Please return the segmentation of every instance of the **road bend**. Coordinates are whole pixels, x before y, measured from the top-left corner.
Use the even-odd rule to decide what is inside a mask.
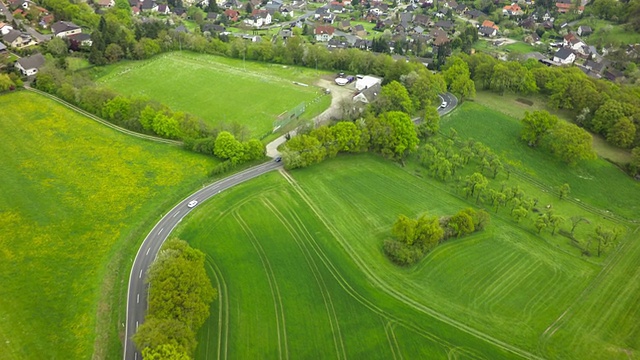
[[[153,228],[144,240],[134,260],[130,275],[127,299],[127,306],[125,330],[124,360],[142,360],[141,354],[136,348],[131,338],[143,322],[147,311],[148,287],[145,281],[149,267],[155,259],[162,245],[182,219],[198,206],[190,208],[186,205],[191,201],[196,200],[199,204],[221,192],[234,186],[283,166],[278,162],[271,161],[258,165],[213,183],[203,188],[184,199],[169,211]]]

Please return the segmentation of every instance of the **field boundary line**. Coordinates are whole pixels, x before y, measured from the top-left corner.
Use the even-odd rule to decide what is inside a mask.
[[[540,357],[496,338],[479,330],[451,318],[397,291],[384,281],[377,277],[366,265],[349,244],[342,236],[321,213],[316,207],[303,189],[296,183],[294,188],[318,218],[341,244],[367,278],[379,288],[392,297],[422,313],[426,314],[464,332],[504,350],[524,358],[541,359]]]
[[[283,356],[282,352],[284,347],[284,358],[289,359],[286,331],[286,326],[282,299],[273,270],[267,256],[254,233],[251,230],[242,217],[241,217],[236,210],[233,215],[234,217],[245,233],[250,239],[261,261],[266,274],[269,285],[271,290],[274,303],[278,340],[279,356],[282,360]]]
[[[449,349],[455,347],[470,358],[478,359],[482,358],[471,349],[458,347],[448,341],[441,338],[416,324],[391,314],[377,306],[362,295],[346,280],[317,243],[314,238],[310,238],[309,243],[322,262],[345,292],[366,308],[382,317],[396,322],[415,332],[423,337]],[[296,189],[300,187],[295,180],[285,171],[281,171],[280,174],[289,179],[287,179],[299,195],[301,200],[309,206],[309,199],[305,199],[301,193]],[[327,230],[335,237],[334,230],[330,229],[324,219],[318,216],[314,207],[310,207],[313,212],[316,213],[316,218],[321,221]],[[388,293],[387,294],[406,305],[410,305],[405,302]],[[358,263],[354,264],[360,269]],[[347,252],[349,250],[342,248]]]
[[[46,97],[74,111],[99,123],[112,129],[127,135],[133,136],[142,139],[168,144],[179,146],[184,144],[180,141],[166,139],[150,135],[140,133],[120,127],[82,109],[72,104],[53,95],[26,85],[25,84],[25,89]]]
[[[298,234],[294,227],[277,208],[269,200],[263,199],[263,204],[273,212],[276,217],[285,227],[303,253],[306,260],[319,287],[328,316],[334,342],[337,358],[341,358],[340,354],[342,349],[342,356],[345,360],[347,358],[338,319],[332,299],[331,295],[317,264],[308,248],[300,238],[306,236],[303,234]],[[295,221],[300,231],[300,225],[304,226],[304,224],[300,224],[299,221]],[[291,215],[296,216],[292,212]]]

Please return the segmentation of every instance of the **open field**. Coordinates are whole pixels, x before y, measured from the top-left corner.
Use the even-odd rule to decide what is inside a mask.
[[[546,99],[540,95],[530,95],[526,96],[526,100],[530,101],[534,104],[527,104],[517,100],[524,97],[520,95],[506,93],[503,95],[488,91],[478,91],[473,101],[480,104],[514,118],[518,121],[524,117],[526,111],[547,111],[566,121],[572,122],[571,116],[568,112],[561,109],[554,109],[547,107]],[[592,134],[594,138],[593,146],[598,155],[602,157],[613,161],[620,164],[629,162],[631,158],[630,151],[615,147],[607,143],[603,137],[597,134]]]
[[[316,166],[292,172],[289,178],[274,173],[235,188],[205,203],[175,233],[209,254],[210,271],[222,296],[212,307],[212,316],[200,334],[199,359],[216,358],[218,351],[231,357],[248,358],[260,353],[301,359],[312,353],[331,353],[331,357],[390,358],[401,354],[406,358],[443,358],[456,354],[462,358],[503,358],[514,354],[496,352],[495,342],[525,356],[539,355],[571,358],[588,353],[597,357],[619,357],[622,353],[610,349],[622,347],[636,355],[640,345],[603,319],[612,315],[622,329],[638,332],[638,314],[625,312],[626,306],[636,312],[638,294],[634,280],[640,272],[634,266],[640,247],[627,237],[623,243],[633,254],[616,250],[601,264],[559,247],[548,233],[540,236],[528,228],[515,225],[505,214],[492,215],[492,225],[480,233],[442,245],[415,266],[404,270],[394,266],[382,255],[381,246],[398,214],[414,216],[424,212],[435,215],[449,214],[471,205],[438,182],[414,175],[411,165],[404,169],[372,155],[343,156]],[[590,332],[588,341],[579,339],[589,322],[601,322],[603,332]],[[610,308],[588,306],[614,301],[621,290],[625,295],[624,304]],[[574,315],[566,322],[555,322],[566,311]],[[553,324],[560,330],[544,333]],[[358,338],[350,337],[357,325]],[[579,327],[579,333],[568,331]]]
[[[316,81],[319,73],[310,69],[252,62],[201,54],[182,52],[175,52],[157,56],[150,60],[137,62],[123,62],[96,70],[99,82],[110,88],[127,95],[146,96],[169,106],[172,110],[188,112],[203,118],[208,124],[217,125],[238,123],[246,126],[253,137],[261,137],[273,131],[273,124],[278,116],[304,102],[309,103],[323,94],[323,89],[313,86],[293,85],[293,81],[311,85]],[[316,115],[324,110],[315,107]]]
[[[441,130],[446,133],[451,126],[457,130],[461,138],[471,137],[483,142],[504,159],[517,163],[520,171],[551,188],[556,188],[564,183],[570,184],[572,197],[603,210],[607,210],[629,219],[636,219],[640,213],[640,185],[611,164],[601,159],[581,163],[574,167],[568,167],[542,148],[534,149],[527,146],[520,139],[521,126],[518,120],[478,104],[470,102],[466,102],[442,120]]]
[[[206,180],[215,160],[173,147],[129,137],[102,126],[65,108],[50,100],[27,91],[0,95],[0,164],[4,170],[0,174],[0,261],[0,308],[2,312],[0,319],[0,359],[40,359],[44,357],[61,359],[114,358],[121,356],[120,335],[126,297],[126,281],[131,261],[144,234],[160,215],[157,209],[167,209]]]

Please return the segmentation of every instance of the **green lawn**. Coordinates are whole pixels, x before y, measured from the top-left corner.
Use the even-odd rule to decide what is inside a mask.
[[[510,52],[520,54],[524,54],[536,51],[538,50],[533,46],[524,42],[517,42],[515,43],[504,46],[504,50],[509,50]]]
[[[185,111],[201,117],[209,124],[214,125],[239,123],[247,126],[253,136],[262,137],[273,130],[273,124],[278,116],[304,102],[309,103],[322,95],[322,89],[312,85],[318,77],[316,70],[271,64],[253,62],[186,52],[175,52],[157,56],[150,60],[138,62],[122,62],[98,70],[98,81],[118,92],[130,95],[144,95],[167,105],[175,111]],[[310,85],[306,86],[294,85],[294,81]],[[325,109],[314,108],[316,115]]]
[[[585,162],[573,167],[568,167],[543,149],[534,149],[527,146],[519,138],[521,126],[517,119],[473,102],[466,102],[443,119],[441,129],[446,134],[449,128],[455,128],[462,138],[472,137],[483,142],[502,158],[517,163],[521,173],[548,188],[556,188],[565,182],[571,185],[571,197],[602,210],[630,219],[636,219],[640,213],[640,184],[634,181],[613,165],[601,159]]]
[[[305,358],[320,353],[331,357],[388,359],[394,357],[415,358],[501,358],[513,355],[499,351],[496,342],[526,356],[573,358],[617,358],[627,353],[637,357],[639,323],[637,282],[640,272],[634,264],[640,256],[640,247],[630,235],[601,263],[567,250],[556,236],[535,234],[528,225],[516,225],[504,213],[492,214],[492,224],[483,232],[441,245],[417,265],[404,270],[393,265],[382,255],[381,246],[398,214],[414,216],[424,212],[435,215],[447,215],[472,205],[442,183],[417,175],[412,163],[404,169],[374,155],[342,156],[307,169],[293,171],[289,178],[273,173],[226,192],[203,204],[175,233],[207,253],[214,283],[221,291],[221,299],[212,305],[212,316],[200,335],[198,358],[215,358],[219,352],[234,358],[277,357]],[[598,323],[600,331],[587,331],[590,322]],[[578,209],[577,205],[568,202],[561,209]],[[568,319],[561,318],[565,311],[573,315]],[[622,304],[614,303],[622,292]],[[544,333],[551,326],[558,331]],[[601,191],[590,196],[601,197]]]
[[[29,92],[18,92],[0,95],[0,164],[3,170],[0,174],[0,266],[0,335],[0,359],[77,359],[121,357],[121,341],[126,288],[131,262],[144,235],[165,210],[206,181],[207,175],[215,164],[212,159],[170,146],[137,139],[116,132],[65,108],[48,99]]]

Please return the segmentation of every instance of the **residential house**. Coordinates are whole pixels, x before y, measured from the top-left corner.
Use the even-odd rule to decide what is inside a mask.
[[[458,5],[455,9],[456,13],[457,13],[461,15],[466,13],[469,9],[467,5],[463,4],[458,4]]]
[[[30,7],[33,3],[31,1],[27,0],[8,0],[8,5],[9,9],[14,10],[19,8],[22,9],[26,10],[30,8]]]
[[[259,27],[265,26],[271,24],[271,19],[272,21],[271,15],[267,10],[263,10],[255,9],[252,13],[250,17],[244,20],[244,23],[250,26]]]
[[[447,2],[445,2],[443,6],[447,8],[454,9],[458,6],[458,4],[455,0],[451,0]]]
[[[363,25],[359,24],[358,24],[354,27],[353,28],[352,33],[357,36],[360,37],[366,37],[368,34],[366,30]]]
[[[5,54],[7,51],[7,49],[6,45],[0,42],[0,54]]]
[[[158,5],[154,2],[156,1],[149,0],[145,0],[147,1],[142,2],[140,6],[139,7],[141,12],[145,11],[154,12],[158,10]]]
[[[156,12],[161,13],[159,14],[167,15],[171,13],[171,11],[168,5],[166,4],[161,4],[157,6],[157,8]]]
[[[281,7],[282,9],[282,5],[281,3],[273,2],[269,2],[264,6],[264,10],[268,11],[272,16],[277,12],[280,12]]]
[[[421,14],[416,14],[413,20],[414,24],[419,25],[424,27],[428,27],[430,23],[430,20],[428,16]]]
[[[229,21],[233,22],[237,22],[239,18],[240,14],[237,10],[230,9],[226,9],[224,12],[224,14],[228,19]]]
[[[316,20],[320,19],[329,13],[329,9],[326,7],[319,7],[321,8],[317,8],[314,13],[314,17]]]
[[[30,46],[37,44],[32,38],[29,34],[16,30],[11,30],[8,34],[3,36],[3,40],[8,47],[17,48],[22,48]]]
[[[293,36],[293,33],[291,29],[281,29],[279,33],[279,36],[285,41]]]
[[[327,42],[333,38],[335,30],[333,26],[327,25],[318,25],[314,30],[316,41],[323,42]]]
[[[0,22],[0,34],[4,36],[4,35],[8,34],[11,30],[14,30],[12,26],[9,24],[2,22]]]
[[[453,21],[447,20],[442,20],[437,22],[433,25],[437,28],[441,28],[441,29],[449,32],[453,30],[455,30],[455,25]]]
[[[576,57],[575,53],[569,48],[561,48],[554,54],[553,61],[557,63],[564,64],[571,64],[575,61]]]
[[[408,29],[410,26],[412,22],[413,16],[413,14],[408,12],[401,12],[399,16],[400,24],[406,29]]]
[[[614,82],[623,80],[624,78],[624,74],[620,71],[613,68],[608,68],[604,73],[604,77],[609,80]]]
[[[39,68],[43,66],[45,62],[45,59],[43,55],[39,53],[37,53],[31,56],[21,58],[16,61],[16,67],[20,70],[23,75],[28,76],[32,76],[37,73]]]
[[[516,3],[512,3],[511,5],[504,6],[503,9],[503,15],[508,16],[520,16],[524,14],[524,13],[520,6]]]
[[[333,24],[336,19],[336,15],[332,13],[326,13],[322,18],[323,23],[329,24]]]
[[[182,18],[186,18],[187,16],[187,11],[185,8],[181,7],[175,7],[172,12],[177,16],[181,17]]]
[[[449,12],[449,8],[443,8],[445,7],[441,8],[436,12],[435,16],[440,19],[444,18]]]
[[[218,14],[213,12],[208,12],[207,15],[206,20],[208,21],[215,22],[218,18]]]
[[[489,27],[495,29],[497,31],[499,30],[499,26],[498,26],[492,21],[488,20],[484,20],[481,26],[484,27]]]
[[[335,37],[333,37],[328,41],[327,46],[330,50],[335,49],[345,49],[349,47],[349,45],[345,40],[341,40]]]
[[[202,25],[202,32],[217,33],[221,33],[226,31],[226,29],[224,26],[210,23],[206,23]]]
[[[341,21],[340,24],[339,29],[342,31],[346,32],[350,32],[351,30],[351,24],[349,20],[343,20],[345,21]]]
[[[372,40],[363,39],[357,38],[354,43],[353,47],[358,49],[368,51],[372,46]]]
[[[70,48],[74,50],[78,50],[78,49],[91,47],[92,43],[91,37],[90,34],[83,33],[79,33],[79,34],[70,35],[68,36]]]
[[[531,30],[535,29],[537,25],[533,17],[528,17],[520,22],[520,26],[523,28]]]
[[[292,19],[295,15],[292,7],[288,6],[282,6],[280,9],[280,13],[284,16],[288,16]]]
[[[593,31],[592,31],[591,27],[587,26],[580,26],[577,31],[577,34],[580,36],[587,36],[591,34],[592,34]]]
[[[524,37],[524,41],[530,44],[541,44],[540,37],[536,34],[538,33],[534,32]]]
[[[381,85],[382,81],[382,78],[377,77],[369,75],[363,76],[358,75],[356,80],[355,87],[357,91],[362,91],[365,89],[373,87],[377,84],[377,85]]]
[[[573,9],[574,5],[570,3],[566,3],[558,2],[556,4],[556,10],[560,13],[562,14],[567,13]],[[582,14],[584,10],[584,6],[580,6],[576,8],[578,14]]]
[[[53,33],[56,37],[65,38],[71,35],[78,34],[82,32],[81,28],[77,25],[71,22],[63,21],[59,21],[50,26]]]
[[[472,10],[467,11],[465,15],[469,18],[474,20],[479,18],[482,17],[486,17],[487,15],[481,11],[479,10],[474,9]]]
[[[49,28],[54,21],[54,16],[53,14],[49,14],[41,17],[39,22],[37,23],[43,28]]]
[[[414,33],[419,35],[424,33],[425,29],[423,27],[419,26],[415,26],[413,29],[413,31]]]
[[[605,64],[601,62],[597,62],[590,60],[586,60],[584,64],[584,67],[595,73],[600,75],[606,67],[606,64]]]
[[[443,30],[438,29],[431,31],[431,36],[433,40],[433,45],[438,46],[444,45],[445,44],[449,42],[450,40],[447,35]]]
[[[115,6],[115,1],[113,0],[95,0],[94,3],[96,6],[105,8],[109,8]]]
[[[331,11],[335,13],[342,13],[344,10],[344,4],[340,2],[336,1],[332,1],[329,8],[330,10]]]
[[[497,35],[497,31],[495,28],[484,26],[480,26],[478,29],[478,35],[486,37],[494,37]]]

